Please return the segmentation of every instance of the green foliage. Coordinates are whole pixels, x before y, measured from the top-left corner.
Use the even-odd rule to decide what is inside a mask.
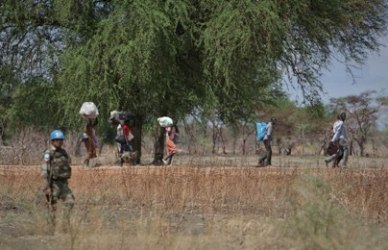
[[[152,1],[134,1],[130,3],[117,4],[109,17],[98,23],[95,33],[85,44],[66,52],[62,58],[63,67],[60,71],[57,87],[62,94],[59,100],[65,109],[66,118],[72,125],[76,119],[75,111],[83,100],[90,100],[98,103],[103,115],[114,109],[121,109],[130,110],[144,119],[168,114],[173,116],[190,112],[190,104],[197,100],[194,90],[199,88],[185,75],[187,71],[184,64],[177,64],[177,58],[181,61],[186,61],[184,57],[187,35],[177,36],[176,31],[177,24],[185,25],[188,11],[186,5],[173,5],[169,0],[164,4],[159,4]],[[177,16],[169,16],[173,14]]]
[[[387,4],[385,0],[364,1],[355,0],[283,1],[278,0],[244,1],[135,0],[131,1],[113,0],[48,1],[38,0],[17,1],[5,0],[0,3],[0,27],[1,65],[15,65],[22,83],[34,87],[30,90],[23,85],[19,86],[15,98],[23,97],[41,91],[55,91],[55,95],[50,95],[45,99],[34,95],[38,103],[32,112],[46,113],[48,106],[58,108],[57,122],[67,127],[78,127],[81,121],[78,114],[79,107],[85,100],[97,103],[102,117],[106,117],[112,109],[132,110],[143,122],[153,123],[156,116],[169,115],[177,119],[199,110],[212,112],[216,110],[224,121],[233,122],[242,119],[254,119],[250,116],[269,103],[275,103],[276,95],[272,88],[285,74],[296,79],[308,99],[317,100],[321,86],[318,79],[322,70],[328,64],[333,53],[337,52],[348,61],[363,62],[368,52],[380,48],[377,40],[386,30],[386,11]],[[315,118],[322,118],[324,113],[319,102],[306,112]],[[22,104],[12,107],[13,118],[22,119],[18,114],[24,113]],[[41,120],[31,119],[27,124],[42,125]],[[31,84],[38,78],[49,85]],[[106,126],[106,119],[102,118],[102,126]],[[51,117],[42,119],[49,124]]]
[[[206,8],[210,13],[203,34],[203,43],[205,56],[205,67],[210,69],[208,73],[216,79],[219,79],[218,84],[225,86],[233,86],[236,90],[241,82],[241,77],[248,76],[252,82],[252,74],[261,77],[268,74],[273,76],[273,72],[277,72],[275,63],[276,55],[281,49],[283,30],[283,25],[277,13],[277,5],[272,1],[246,2],[237,0],[213,5],[204,3],[202,8]],[[258,86],[266,86],[266,81],[262,82],[258,81]],[[250,82],[244,82],[244,84],[250,85]]]
[[[0,141],[4,139],[6,135],[5,132],[8,126],[9,122],[9,118],[7,112],[12,104],[12,95],[17,85],[20,81],[15,74],[12,67],[8,65],[4,65],[0,64]]]
[[[15,76],[13,68],[7,65],[0,65],[0,106],[7,107],[10,105],[12,93],[14,88],[19,81],[16,76]]]
[[[11,106],[7,113],[9,120],[10,128],[17,129],[28,127],[33,127],[46,130],[54,128],[58,128],[59,124],[57,122],[57,118],[62,116],[58,107],[51,97],[56,96],[57,93],[51,84],[40,78],[35,78],[28,82],[18,85],[13,93],[12,98],[13,101]]]

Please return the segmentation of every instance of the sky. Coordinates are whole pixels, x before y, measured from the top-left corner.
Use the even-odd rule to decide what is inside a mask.
[[[365,63],[353,69],[354,80],[352,77],[346,70],[345,66],[339,62],[333,62],[329,68],[329,71],[325,71],[320,80],[326,93],[322,95],[323,100],[326,101],[333,97],[342,97],[350,95],[356,95],[369,90],[374,90],[384,92],[388,95],[388,35],[381,40],[381,43],[386,47],[381,47],[380,51],[371,53]]]
[[[323,101],[326,103],[332,98],[343,97],[350,95],[356,95],[369,90],[375,90],[384,93],[388,96],[388,34],[379,41],[383,45],[378,52],[371,52],[363,65],[355,65],[352,70],[353,76],[346,70],[346,66],[344,64],[333,59],[327,70],[324,70],[320,79],[324,92],[321,96]],[[299,91],[292,88],[287,88],[286,90],[289,94],[291,98],[297,101],[301,99],[301,94]]]
[[[348,72],[346,71],[346,67],[343,63],[333,60],[327,71],[324,71],[322,76],[320,79],[324,93],[321,95],[323,102],[327,104],[331,98],[344,97],[350,95],[357,95],[365,91],[374,90],[388,97],[388,34],[379,41],[383,45],[378,52],[370,53],[367,59],[363,65],[357,65],[357,67],[352,69],[353,76]],[[384,127],[385,124],[388,124],[388,108],[386,108],[380,113],[379,127]],[[291,99],[300,102],[302,96],[297,91],[288,89]]]

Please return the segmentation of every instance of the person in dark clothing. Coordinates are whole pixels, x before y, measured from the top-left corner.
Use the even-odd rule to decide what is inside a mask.
[[[267,124],[266,129],[266,133],[263,141],[266,151],[264,155],[264,156],[259,159],[259,166],[271,166],[272,164],[271,159],[272,161],[272,148],[271,144],[273,131],[273,126],[275,126],[277,121],[276,118],[271,118],[271,121]]]
[[[348,156],[349,152],[348,145],[347,131],[345,123],[344,123],[346,119],[346,114],[347,113],[343,112],[337,116],[337,120],[333,125],[333,136],[330,143],[329,148],[330,146],[336,149],[335,152],[332,152],[329,157],[325,159],[325,163],[327,167],[330,162],[333,162],[333,167],[339,167],[339,164],[341,160],[342,162],[343,167],[347,167]]]

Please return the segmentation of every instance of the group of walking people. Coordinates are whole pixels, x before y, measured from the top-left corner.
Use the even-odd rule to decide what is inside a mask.
[[[68,185],[68,181],[71,177],[71,159],[69,155],[63,147],[63,142],[65,138],[64,133],[60,130],[53,130],[50,134],[50,145],[48,149],[44,151],[43,158],[43,162],[41,166],[41,175],[43,179],[43,185],[39,194],[45,195],[49,212],[49,222],[50,226],[55,228],[55,217],[56,205],[59,200],[63,201],[65,205],[65,225],[69,225],[70,212],[74,205],[74,195]],[[325,160],[326,166],[333,161],[333,167],[338,167],[341,160],[343,168],[347,166],[348,154],[347,134],[345,122],[347,113],[343,112],[338,115],[337,120],[333,125],[332,131],[333,135],[330,142],[328,150],[329,155]],[[127,151],[133,151],[131,143],[134,137],[128,119],[121,117],[119,112],[113,110],[110,117],[111,124],[117,125],[118,154],[122,156]],[[179,132],[177,126],[173,123],[171,118],[161,117],[158,121],[165,134],[166,141],[165,142],[167,151],[166,155],[161,161],[166,165],[172,165],[174,156],[177,151],[175,143]],[[271,118],[270,122],[266,123],[262,140],[264,144],[266,152],[259,160],[259,166],[272,166],[272,149],[271,144],[273,136],[273,130],[277,123],[276,118]],[[96,157],[96,148],[95,127],[97,124],[97,119],[86,119],[84,140],[88,153],[84,163],[88,164],[89,160]]]
[[[329,145],[326,151],[327,156],[324,160],[327,167],[331,163],[333,163],[332,167],[334,168],[339,167],[341,162],[343,168],[347,167],[348,158],[349,154],[348,139],[347,130],[345,122],[346,118],[346,112],[342,112],[337,115],[337,119],[334,123],[332,127],[332,136],[330,140]],[[272,166],[272,150],[273,128],[277,122],[276,118],[271,118],[269,122],[265,124],[265,128],[261,137],[257,134],[257,140],[258,142],[262,141],[265,148],[265,152],[263,156],[259,158],[258,167]],[[257,133],[260,133],[259,128]]]
[[[63,131],[56,129],[50,133],[50,144],[43,154],[43,162],[41,165],[41,175],[43,180],[43,184],[38,193],[38,202],[42,201],[42,195],[45,196],[46,204],[48,208],[48,220],[50,228],[50,232],[53,233],[55,229],[57,203],[60,199],[65,203],[64,222],[64,229],[69,228],[70,222],[70,213],[74,205],[74,196],[71,189],[69,188],[68,181],[71,177],[71,158],[67,152],[63,147],[63,143],[65,138]],[[129,112],[121,113],[117,111],[112,111],[109,120],[112,125],[117,125],[116,132],[117,151],[120,158],[124,158],[126,154],[134,151],[131,142],[135,138],[132,133],[131,122],[132,117]],[[89,165],[90,160],[97,157],[97,141],[95,127],[98,124],[97,117],[84,116],[85,120],[85,127],[79,142],[86,144],[85,145],[87,152],[86,157],[84,161],[84,165]],[[166,135],[166,142],[167,154],[161,161],[166,165],[172,165],[173,158],[177,151],[175,142],[179,131],[176,124],[171,123],[161,126]]]

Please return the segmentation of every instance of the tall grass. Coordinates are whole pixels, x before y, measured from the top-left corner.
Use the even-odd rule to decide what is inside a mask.
[[[36,168],[26,167],[1,167],[0,172],[0,249],[223,249],[387,249],[388,201],[388,170],[368,170],[360,168],[343,171],[335,169],[311,168],[271,168],[233,167],[222,165],[209,168],[200,166],[99,168],[85,169],[75,166],[70,184],[76,199],[76,205],[73,211],[69,231],[62,231],[61,206],[58,211],[56,233],[52,236],[47,233],[45,206],[35,205],[35,195],[41,182]]]

